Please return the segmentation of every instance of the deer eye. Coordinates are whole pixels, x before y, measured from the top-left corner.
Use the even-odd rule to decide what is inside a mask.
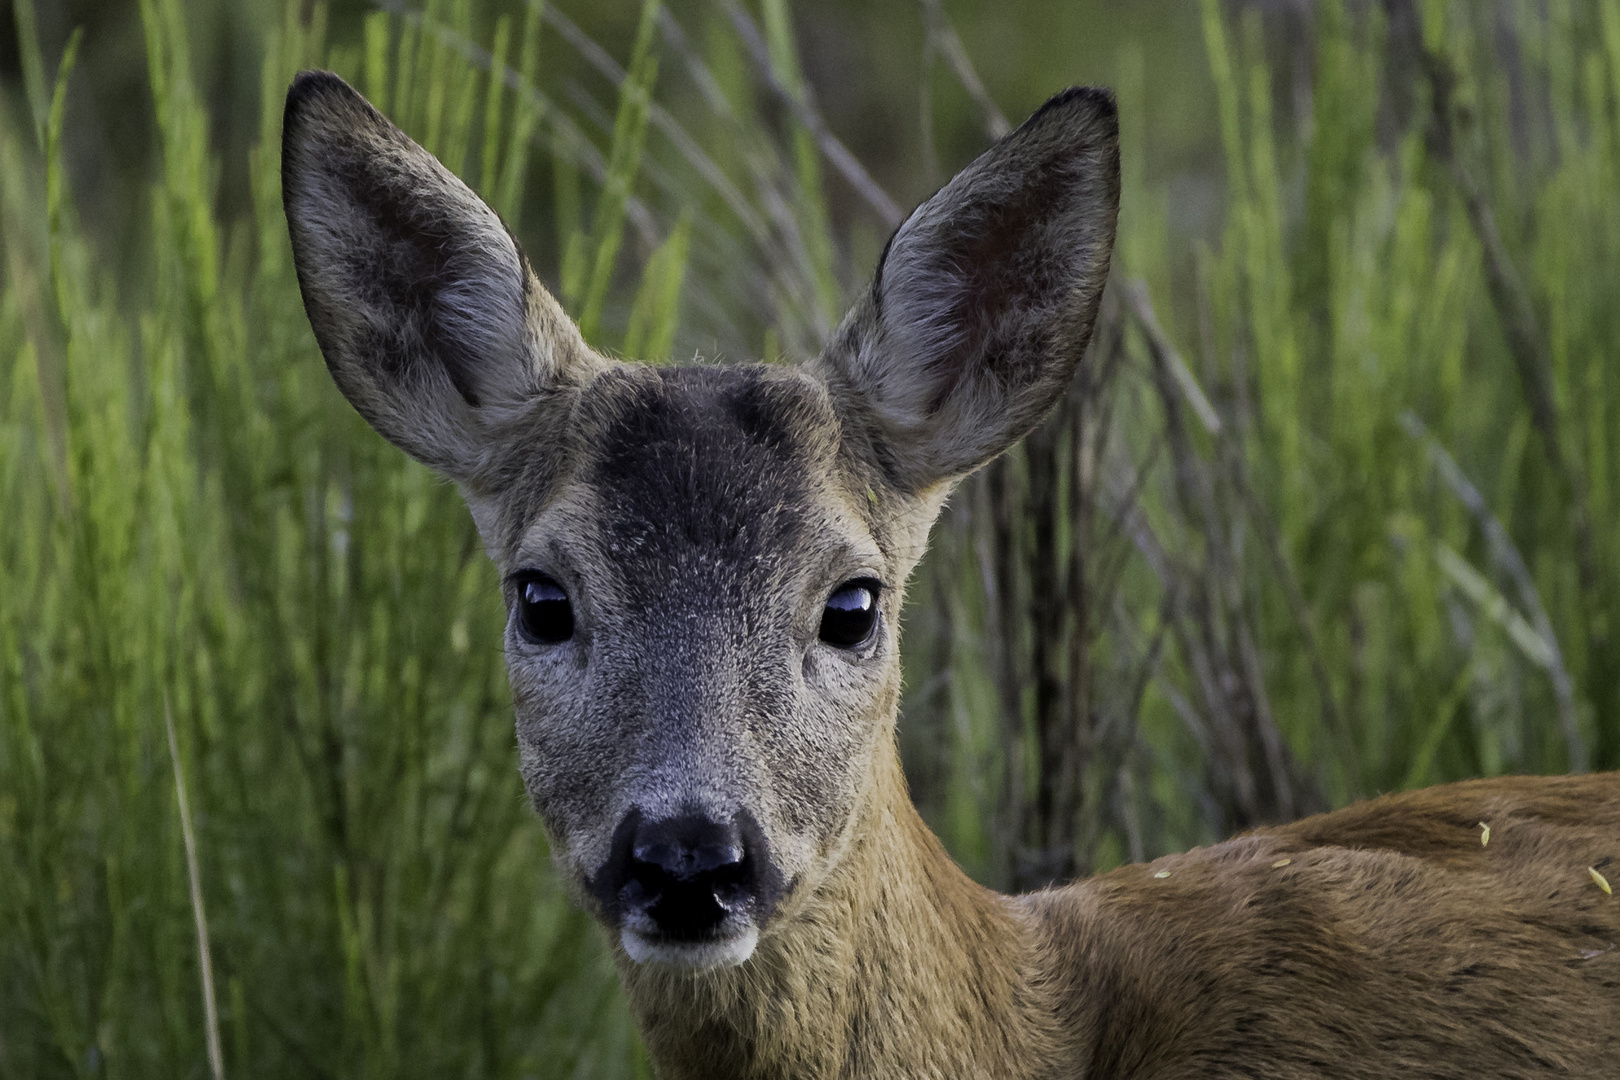
[[[878,581],[863,578],[849,581],[839,586],[827,600],[823,612],[818,635],[821,641],[842,649],[852,649],[866,642],[871,636],[877,620],[877,599],[880,587]]]
[[[528,641],[538,644],[556,644],[567,640],[573,635],[574,621],[570,601],[561,587],[549,577],[536,574],[518,580],[518,623],[521,634]]]

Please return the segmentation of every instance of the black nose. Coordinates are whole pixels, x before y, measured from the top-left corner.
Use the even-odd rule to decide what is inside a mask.
[[[591,886],[611,915],[645,914],[663,937],[673,941],[701,941],[714,937],[729,914],[763,916],[774,897],[764,838],[750,814],[740,814],[726,822],[697,811],[651,821],[633,810],[615,831],[613,855]]]

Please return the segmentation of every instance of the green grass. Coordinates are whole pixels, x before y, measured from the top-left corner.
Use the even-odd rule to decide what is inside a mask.
[[[883,240],[888,196],[827,144],[787,2],[640,11],[624,59],[597,52],[563,13],[533,3],[386,5],[328,41],[326,8],[276,7],[261,36],[262,104],[245,163],[216,157],[181,0],[143,0],[140,9],[160,158],[135,235],[142,273],[121,280],[82,221],[61,148],[75,121],[73,55],[40,55],[30,4],[14,2],[23,55],[21,95],[0,107],[0,973],[0,1076],[206,1075],[204,1005],[175,778],[185,776],[228,1075],[636,1077],[649,1074],[597,935],[566,899],[518,782],[500,645],[504,615],[493,573],[454,491],[373,436],[329,385],[301,310],[279,204],[281,94],[299,67],[332,66],[473,184],[525,238],[538,268],[602,348],[650,357],[806,355],[829,330]],[[1320,5],[1304,91],[1267,66],[1279,31],[1207,0],[1203,34],[1224,155],[1221,234],[1211,244],[1178,246],[1173,189],[1154,170],[1146,103],[1153,47],[1127,44],[1117,63],[1127,177],[1116,280],[1091,361],[1052,425],[958,493],[911,592],[903,747],[918,803],[972,873],[1000,885],[1108,866],[1363,794],[1482,774],[1620,765],[1619,455],[1609,445],[1620,408],[1620,5],[1518,4],[1506,36],[1470,3],[1422,2],[1408,24]],[[541,55],[567,47],[596,82],[551,74]],[[245,199],[221,193],[221,172],[246,174]]]

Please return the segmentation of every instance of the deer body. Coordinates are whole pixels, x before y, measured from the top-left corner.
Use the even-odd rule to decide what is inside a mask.
[[[506,646],[522,774],[562,875],[610,935],[627,992],[662,1078],[1095,1078],[1620,1075],[1620,905],[1586,871],[1620,852],[1620,777],[1487,781],[1394,796],[1031,896],[1001,897],[967,880],[922,823],[907,796],[893,737],[901,682],[896,631],[904,585],[953,484],[1029,432],[1068,384],[1089,337],[1109,264],[1118,196],[1117,127],[1112,100],[1097,90],[1062,93],[918,208],[892,237],[872,282],[822,355],[806,365],[647,367],[594,353],[535,277],[494,212],[334,75],[305,73],[289,91],[283,138],[283,191],[304,301],[331,374],[351,403],[388,439],[457,482],[503,579],[510,612]]]
[[[902,788],[893,785],[842,881],[810,904],[817,916],[762,944],[755,963],[694,980],[624,964],[625,986],[664,1078],[728,1077],[1289,1078],[1615,1077],[1620,1070],[1620,905],[1596,885],[1586,868],[1620,849],[1620,774],[1476,781],[1383,798],[1028,896],[1004,897],[967,880],[916,816]],[[1481,845],[1481,820],[1492,826],[1489,844]]]

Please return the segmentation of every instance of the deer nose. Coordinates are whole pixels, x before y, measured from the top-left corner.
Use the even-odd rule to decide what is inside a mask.
[[[685,837],[675,830],[648,830],[651,835],[638,837],[633,848],[633,875],[661,875],[679,882],[698,880],[742,863],[744,854],[740,835],[734,826],[718,826],[704,820],[691,829]]]
[[[671,941],[702,941],[715,935],[729,914],[746,915],[761,897],[761,852],[752,851],[738,820],[718,821],[702,813],[689,813],[668,819],[636,822],[630,840],[625,878],[619,897],[623,911],[639,911],[652,921],[662,935]]]

